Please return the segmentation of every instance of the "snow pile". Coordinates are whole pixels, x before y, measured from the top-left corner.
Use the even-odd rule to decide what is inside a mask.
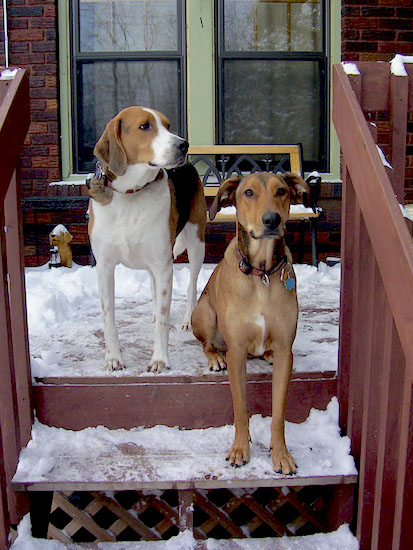
[[[26,283],[32,374],[37,377],[52,376],[107,376],[104,366],[104,344],[99,296],[97,291],[96,270],[90,266],[50,269],[46,266],[26,269]],[[300,313],[297,335],[293,349],[295,357],[294,370],[300,372],[337,370],[340,266],[329,267],[320,263],[319,270],[310,265],[295,265]],[[145,271],[132,270],[120,265],[116,269],[116,317],[121,345],[127,369],[109,376],[148,376],[146,371],[152,352],[154,326],[152,320],[153,311],[149,277]],[[170,354],[171,369],[162,373],[168,375],[200,375],[209,373],[201,346],[191,332],[182,332],[180,328],[185,312],[186,294],[189,281],[189,269],[186,264],[174,265],[174,283],[171,309]],[[252,373],[270,372],[271,368],[263,360],[248,361],[248,370]],[[215,266],[203,265],[198,282],[198,294],[204,288]]]
[[[336,532],[319,534],[303,537],[288,537],[265,539],[237,539],[236,541],[208,539],[206,543],[206,550],[223,550],[227,548],[242,550],[349,550],[355,550],[359,548],[357,540],[350,531],[348,525],[342,525]],[[197,542],[190,531],[185,531],[167,541],[141,542],[97,543],[96,550],[196,550]],[[18,526],[18,536],[10,550],[81,550],[82,546],[75,544],[67,544],[52,540],[34,539],[31,535],[30,517],[26,515]]]

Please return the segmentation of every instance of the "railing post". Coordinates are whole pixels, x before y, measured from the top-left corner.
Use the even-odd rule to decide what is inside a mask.
[[[397,76],[394,74],[390,74],[390,125],[391,147],[391,163],[394,170],[389,175],[396,195],[397,195],[399,202],[403,202],[404,194],[407,130],[408,108],[409,76]]]

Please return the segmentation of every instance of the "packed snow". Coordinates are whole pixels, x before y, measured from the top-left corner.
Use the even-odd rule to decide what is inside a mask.
[[[116,315],[118,331],[126,369],[109,374],[104,369],[104,345],[102,321],[95,269],[89,266],[76,266],[50,269],[46,266],[26,269],[27,302],[32,373],[34,377],[65,376],[148,376],[146,369],[152,354],[154,324],[149,275],[144,271],[132,270],[119,265],[116,269]],[[340,271],[340,266],[329,267],[321,263],[318,268],[307,265],[295,265],[300,312],[297,335],[294,345],[294,371],[299,372],[332,371],[337,369]],[[174,275],[169,353],[171,368],[161,373],[170,376],[183,375],[194,376],[208,374],[207,363],[200,344],[190,332],[182,332],[181,324],[184,317],[187,289],[189,281],[189,267],[185,264],[175,264]],[[248,372],[253,373],[271,372],[271,367],[263,361],[256,359],[248,361]],[[202,291],[214,269],[214,265],[203,265],[198,282],[198,293]]]
[[[413,56],[405,56],[397,53],[391,61],[391,73],[396,76],[408,76],[408,74],[405,67],[405,63],[413,63]]]
[[[228,425],[215,428],[187,430],[164,426],[113,430],[100,426],[73,431],[47,426],[35,421],[32,430],[32,437],[26,448],[22,450],[14,482],[52,481],[85,482],[142,484],[156,482],[160,489],[170,483],[184,484],[189,481],[201,485],[212,476],[215,484],[220,483],[225,486],[228,479],[232,485],[238,480],[270,480],[286,477],[274,472],[269,451],[271,418],[253,414],[250,421],[251,447],[251,460],[246,466],[234,469],[225,459],[234,437],[234,427]],[[350,454],[350,438],[341,436],[338,424],[339,405],[335,396],[324,411],[312,409],[305,422],[298,424],[286,422],[286,443],[297,464],[297,477],[355,475],[356,471],[353,458]]]
[[[358,550],[357,540],[352,534],[348,526],[343,524],[336,532],[319,534],[303,537],[286,537],[262,539],[250,539],[222,540],[210,539],[202,541],[204,550]],[[183,532],[167,541],[138,542],[100,543],[95,545],[96,550],[196,550],[200,542],[195,539],[190,530]],[[18,537],[11,547],[11,550],[80,550],[85,547],[76,544],[67,544],[52,540],[34,539],[31,535],[30,517],[26,515],[18,527]]]

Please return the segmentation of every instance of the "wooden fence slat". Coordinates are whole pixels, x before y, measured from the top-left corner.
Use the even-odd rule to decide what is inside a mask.
[[[403,508],[400,538],[400,549],[409,549],[413,548],[413,531],[411,524],[413,513],[413,479],[412,475],[413,469],[413,393],[411,397],[409,430],[408,435],[408,445],[405,472],[406,472],[405,479],[403,501]]]
[[[350,372],[349,391],[349,404],[348,433],[352,441],[352,452],[355,457],[357,467],[360,455],[362,421],[363,407],[363,392],[365,373],[364,365],[362,364],[364,351],[365,327],[365,317],[368,310],[368,305],[366,301],[360,299],[361,296],[365,297],[366,281],[361,274],[369,276],[369,271],[365,268],[369,266],[369,262],[364,261],[364,251],[368,245],[368,238],[363,220],[356,207],[355,222],[355,244],[354,266],[352,286],[352,298],[353,302],[352,307],[353,312],[352,321],[350,332],[352,336],[350,340],[351,352],[350,364],[352,367]],[[354,335],[359,335],[355,339]]]
[[[391,148],[391,162],[393,169],[390,176],[392,181],[393,187],[399,201],[402,202],[404,197],[405,175],[406,150],[407,136],[408,106],[409,76],[397,76],[391,73],[390,78],[390,126]]]
[[[30,366],[27,323],[27,315],[24,270],[23,239],[20,192],[17,183],[16,172],[14,172],[5,200],[5,222],[7,230],[6,236],[7,262],[10,284],[11,326],[16,385],[18,413],[21,446],[25,446],[31,437],[31,428],[33,421],[33,410],[30,391],[31,387]]]
[[[6,487],[6,478],[4,468],[3,451],[3,447],[1,429],[1,423],[0,426],[0,549],[7,548],[8,538],[10,527],[10,518],[8,510],[7,496]]]
[[[340,404],[340,413],[339,424],[343,434],[347,434],[348,428],[349,402],[350,370],[351,346],[351,330],[353,319],[353,289],[352,282],[354,277],[356,240],[355,236],[356,216],[360,216],[359,210],[356,211],[355,196],[347,168],[344,163],[343,168],[342,226],[341,235],[341,263],[340,320],[339,329],[340,333],[339,342],[339,361],[337,385],[337,394]]]
[[[391,324],[386,316],[387,300],[376,264],[374,264],[374,280],[370,293],[372,297],[372,317],[365,320],[371,327],[370,342],[366,343],[371,349],[371,360],[365,363],[366,373],[364,393],[364,403],[361,454],[359,484],[358,515],[358,525],[360,545],[364,548],[371,548],[374,509],[378,452],[379,442],[385,439],[385,431],[380,432],[380,413],[383,407],[383,388],[386,384],[385,375],[386,368],[391,360],[391,329]]]
[[[403,390],[403,396],[400,405],[400,413],[401,418],[400,425],[400,436],[398,448],[398,460],[396,486],[395,508],[394,515],[393,542],[393,548],[398,548],[405,549],[399,544],[404,530],[411,527],[411,517],[407,523],[402,524],[404,508],[404,501],[406,484],[406,480],[409,476],[407,471],[409,442],[411,415],[412,387],[410,374],[405,366],[404,372],[405,376]]]
[[[18,516],[15,496],[11,489],[10,485],[17,463],[20,450],[20,443],[14,372],[14,365],[12,345],[8,284],[8,277],[4,229],[4,210],[0,204],[0,351],[0,375],[1,379],[0,390],[0,421],[2,436],[3,455],[10,519],[11,523],[17,523]]]
[[[380,526],[381,526],[388,507],[387,501],[384,497],[384,492],[386,487],[385,476],[386,463],[389,458],[388,453],[386,432],[389,419],[390,386],[394,383],[392,379],[392,347],[394,335],[394,324],[387,300],[384,300],[384,310],[379,321],[381,326],[377,334],[379,336],[378,340],[382,342],[382,356],[381,360],[382,372],[378,382],[377,395],[379,415],[378,430],[376,477],[374,495],[374,506],[372,526],[372,548],[379,548],[379,542]],[[391,535],[387,542],[388,547],[390,545]]]

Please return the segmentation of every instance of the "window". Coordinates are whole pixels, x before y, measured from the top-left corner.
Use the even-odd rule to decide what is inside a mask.
[[[185,133],[185,35],[183,31],[183,16],[184,4],[183,0],[77,0],[72,2],[72,87],[74,152],[73,156],[74,170],[78,172],[91,171],[94,165],[93,149],[108,120],[122,109],[130,105],[147,105],[168,114],[173,129],[180,134]]]
[[[148,105],[165,113],[171,121],[173,130],[189,139],[191,145],[234,144],[273,144],[300,143],[304,146],[304,170],[315,169],[329,172],[331,159],[336,177],[339,173],[339,150],[334,132],[330,132],[329,101],[330,60],[340,61],[340,0],[310,0],[59,0],[61,66],[68,69],[66,74],[62,68],[62,104],[69,107],[62,110],[63,158],[64,175],[92,171],[94,163],[93,149],[108,120],[127,105]],[[70,43],[70,67],[66,66],[64,45]],[[68,40],[63,37],[69,19]],[[64,98],[65,90],[70,90],[68,97]]]
[[[216,13],[217,23],[216,45],[217,49],[217,138],[219,143],[256,144],[283,144],[300,142],[303,146],[305,169],[327,170],[327,61],[325,31],[326,24],[325,3],[321,0],[218,0]]]

